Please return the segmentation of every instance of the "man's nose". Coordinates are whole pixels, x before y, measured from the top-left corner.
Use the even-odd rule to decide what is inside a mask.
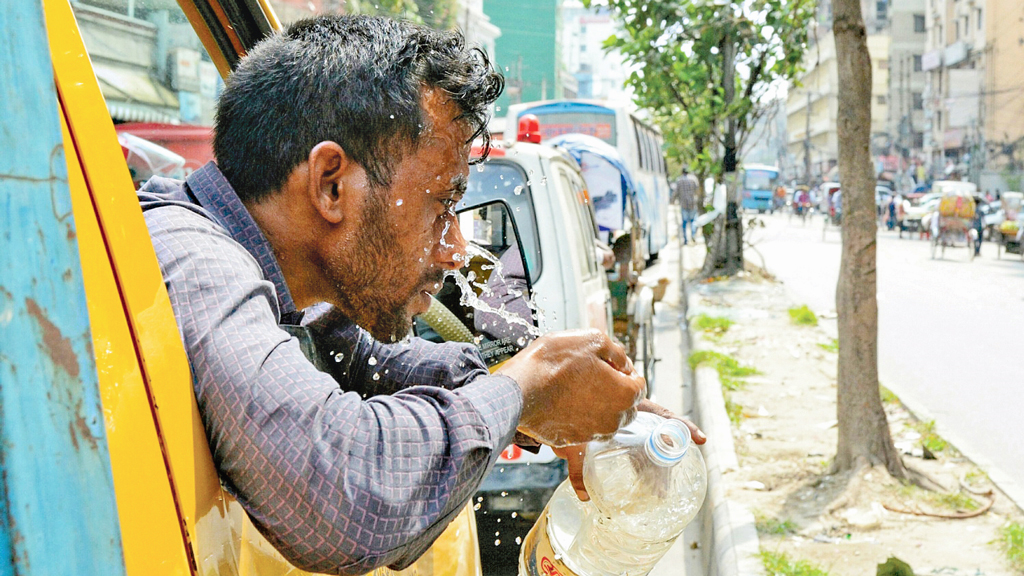
[[[467,242],[461,231],[459,223],[459,219],[456,215],[452,215],[449,220],[450,224],[443,232],[439,243],[439,256],[438,254],[439,265],[446,270],[457,270],[463,266],[468,258],[466,254]]]

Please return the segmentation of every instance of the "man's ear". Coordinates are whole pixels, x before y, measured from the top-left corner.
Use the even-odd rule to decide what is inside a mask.
[[[355,165],[338,143],[326,141],[318,144],[310,151],[307,164],[308,168],[307,192],[314,207],[327,222],[338,225],[343,219],[347,208],[354,205],[349,196],[352,191],[345,189],[346,173]]]

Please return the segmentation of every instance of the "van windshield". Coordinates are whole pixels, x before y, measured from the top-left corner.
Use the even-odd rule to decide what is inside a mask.
[[[494,200],[500,200],[508,205],[522,245],[531,282],[535,283],[540,276],[542,264],[535,218],[529,181],[520,167],[512,162],[496,159],[492,159],[481,165],[471,168],[465,196],[457,210],[461,212],[469,208],[476,207]]]

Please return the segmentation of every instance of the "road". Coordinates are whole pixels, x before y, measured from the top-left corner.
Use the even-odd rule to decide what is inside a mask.
[[[914,411],[936,421],[937,431],[983,468],[1020,505],[1024,505],[1024,418],[1020,415],[1024,400],[1024,263],[1015,254],[997,261],[995,244],[983,243],[981,257],[969,263],[966,248],[947,249],[945,259],[931,260],[929,242],[897,237],[896,232],[879,231],[877,253],[879,316],[879,358],[880,382],[898,395]],[[836,285],[840,266],[841,242],[838,228],[830,229],[822,240],[822,218],[814,218],[805,225],[784,215],[765,216],[766,228],[754,230],[752,239],[768,270],[786,284],[798,303],[806,303],[819,314],[834,319]],[[835,337],[836,323],[830,319],[822,324]],[[749,251],[746,259],[759,263],[758,254]]]

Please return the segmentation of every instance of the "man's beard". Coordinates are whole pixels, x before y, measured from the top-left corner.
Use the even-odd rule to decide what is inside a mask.
[[[396,286],[405,284],[402,280],[415,256],[407,258],[388,224],[388,192],[383,190],[371,191],[365,210],[361,227],[354,239],[360,249],[351,256],[332,259],[329,270],[335,287],[335,303],[352,321],[369,332],[379,342],[393,342],[405,337],[412,329],[412,319],[408,311],[410,303],[426,287],[443,280],[443,269],[429,268],[407,294],[395,293]]]

